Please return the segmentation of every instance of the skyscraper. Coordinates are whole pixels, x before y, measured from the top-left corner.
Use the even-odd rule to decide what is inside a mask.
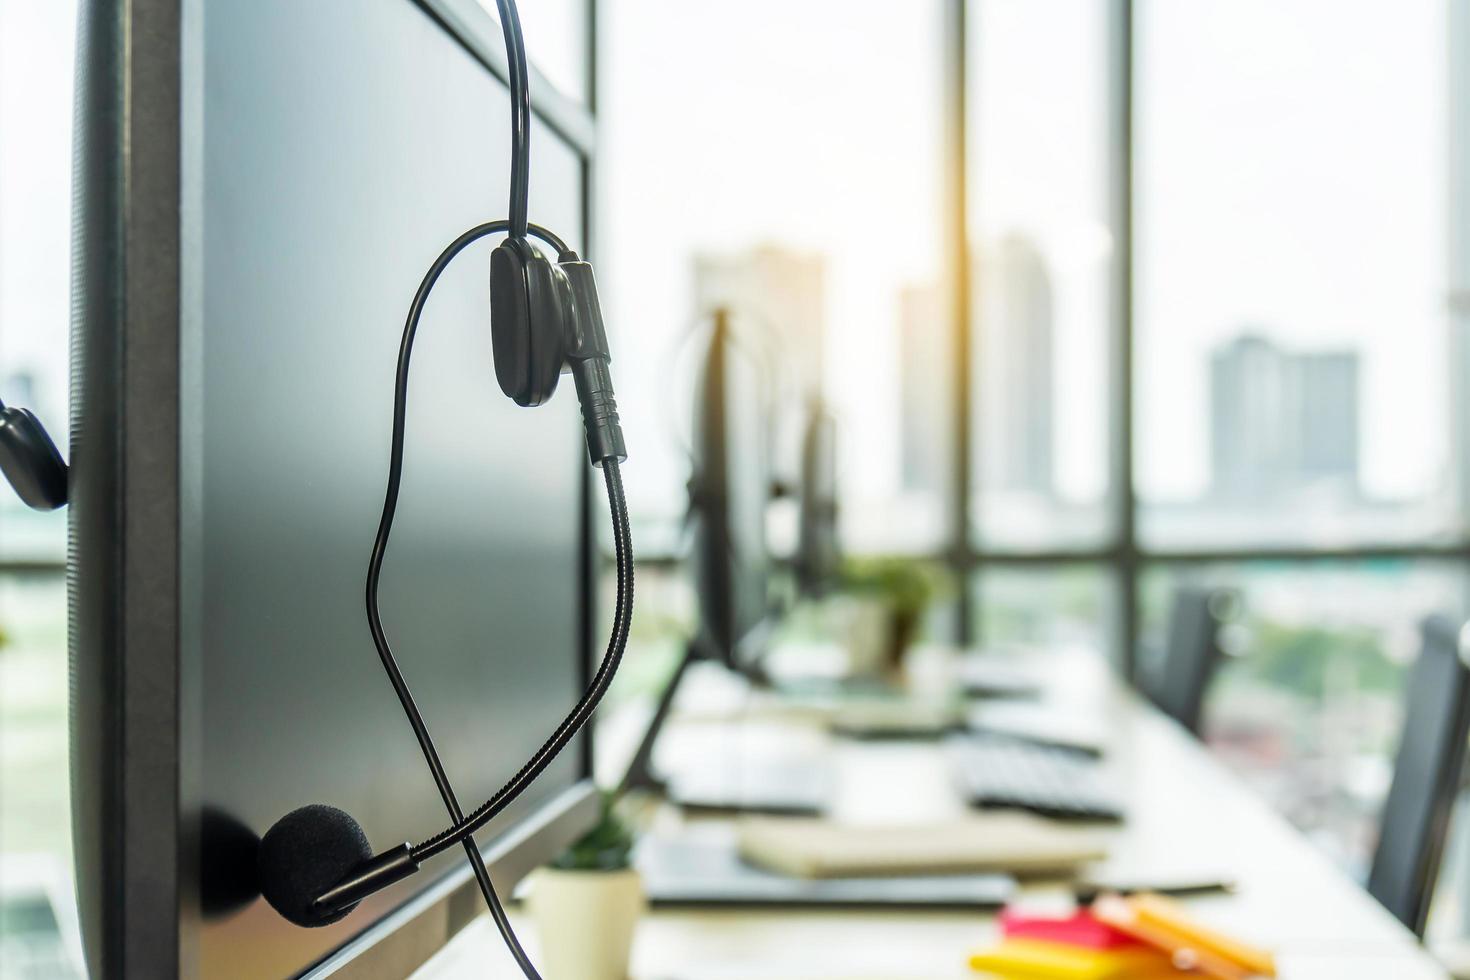
[[[1354,494],[1358,485],[1359,445],[1359,355],[1355,352],[1337,351],[1333,352],[1303,353],[1295,355],[1300,376],[1301,396],[1300,473],[1304,484],[1317,485],[1329,480]]]
[[[1214,496],[1226,501],[1250,501],[1314,487],[1356,494],[1358,483],[1359,357],[1351,351],[1293,352],[1284,350],[1263,337],[1248,331],[1213,353],[1210,366],[1211,452]]]
[[[740,253],[697,255],[694,268],[695,306],[702,313],[717,307],[728,307],[739,319],[742,315],[754,321],[757,329],[768,331],[801,396],[814,395],[822,392],[822,365],[826,306],[824,257],[801,253],[775,245],[762,245]]]
[[[1213,353],[1210,366],[1210,417],[1213,493],[1221,499],[1248,500],[1274,492],[1282,475],[1282,467],[1290,456],[1285,430],[1288,397],[1284,354],[1261,336],[1246,333]]]
[[[1055,489],[1054,437],[1053,288],[1044,258],[1030,239],[1012,234],[980,253],[974,279],[979,306],[979,340],[975,353],[977,365],[981,483],[985,489],[1050,496]]]
[[[949,320],[939,288],[931,284],[905,287],[899,295],[899,345],[901,484],[905,491],[942,492],[948,481],[949,445],[952,431],[949,418],[952,348],[949,342]]]

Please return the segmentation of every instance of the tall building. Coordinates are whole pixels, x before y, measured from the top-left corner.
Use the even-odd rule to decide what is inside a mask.
[[[1359,451],[1359,356],[1354,351],[1296,354],[1302,392],[1301,397],[1300,472],[1304,482],[1313,485],[1332,480],[1354,494],[1358,486]]]
[[[1051,495],[1055,488],[1054,435],[1054,328],[1053,285],[1044,258],[1033,243],[1021,235],[1008,235],[993,247],[981,250],[974,279],[979,307],[979,342],[976,346],[979,420],[980,485],[989,490]]]
[[[940,288],[931,284],[905,287],[899,295],[899,368],[900,396],[901,484],[905,491],[942,492],[948,484],[951,432],[949,415],[952,348],[949,342],[949,319]]]
[[[1247,501],[1315,487],[1356,494],[1358,485],[1359,399],[1359,357],[1354,351],[1289,352],[1256,334],[1246,333],[1214,352],[1210,366],[1211,453],[1214,496],[1225,501]]]
[[[1243,335],[1212,354],[1210,369],[1210,417],[1213,494],[1222,499],[1253,499],[1275,491],[1291,451],[1285,434],[1288,397],[1284,354],[1268,341],[1256,335]]]
[[[759,329],[771,331],[781,359],[802,396],[822,393],[823,349],[826,314],[825,285],[825,262],[821,255],[800,253],[776,245],[762,245],[740,253],[697,255],[694,266],[695,309],[704,312],[722,306],[751,319]]]

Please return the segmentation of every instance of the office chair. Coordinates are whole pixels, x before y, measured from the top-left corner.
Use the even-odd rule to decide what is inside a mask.
[[[1174,594],[1167,627],[1167,638],[1161,662],[1143,676],[1142,691],[1158,708],[1196,736],[1200,733],[1205,691],[1221,657],[1219,640],[1222,623],[1220,612],[1225,593],[1217,590],[1181,586]]]
[[[1444,616],[1430,616],[1422,626],[1423,648],[1407,683],[1404,721],[1390,789],[1382,814],[1379,838],[1368,880],[1368,892],[1422,939],[1457,792],[1470,728],[1470,669],[1456,623]]]

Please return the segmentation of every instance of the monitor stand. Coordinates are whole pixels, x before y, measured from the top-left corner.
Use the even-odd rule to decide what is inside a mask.
[[[669,717],[679,689],[690,667],[700,661],[724,662],[724,658],[713,655],[713,647],[699,635],[689,641],[661,695],[618,791],[619,796],[631,790],[657,792],[686,809],[710,812],[743,812],[791,815],[819,815],[824,812],[831,797],[831,773],[826,767],[798,764],[742,772],[741,785],[733,791],[725,786],[700,786],[691,781],[687,786],[676,780],[674,785],[653,771],[652,758],[658,738]],[[750,673],[742,671],[754,685],[768,687],[770,681],[759,668],[752,668]]]

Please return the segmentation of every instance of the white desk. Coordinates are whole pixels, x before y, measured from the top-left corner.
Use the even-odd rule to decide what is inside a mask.
[[[1111,864],[1115,870],[1226,870],[1239,885],[1234,893],[1186,899],[1187,904],[1210,922],[1275,950],[1284,980],[1430,980],[1447,974],[1397,922],[1218,765],[1198,743],[1108,676],[1100,664],[1068,663],[1061,672],[1065,698],[1088,699],[1108,718],[1115,737],[1107,757],[1126,790],[1129,818],[1117,832]],[[658,911],[642,922],[634,954],[633,980],[838,980],[939,980],[978,977],[965,964],[967,950],[996,938],[993,917],[977,913],[881,912]],[[834,815],[844,820],[932,820],[962,809],[942,755],[934,745],[834,741],[840,788]],[[416,975],[420,980],[517,975],[487,917],[480,917]],[[685,719],[667,730],[671,745],[695,745],[713,726]],[[755,709],[743,723],[795,736],[800,723]],[[538,942],[530,921],[517,916],[517,927],[533,956]],[[802,737],[822,739],[809,728]]]

